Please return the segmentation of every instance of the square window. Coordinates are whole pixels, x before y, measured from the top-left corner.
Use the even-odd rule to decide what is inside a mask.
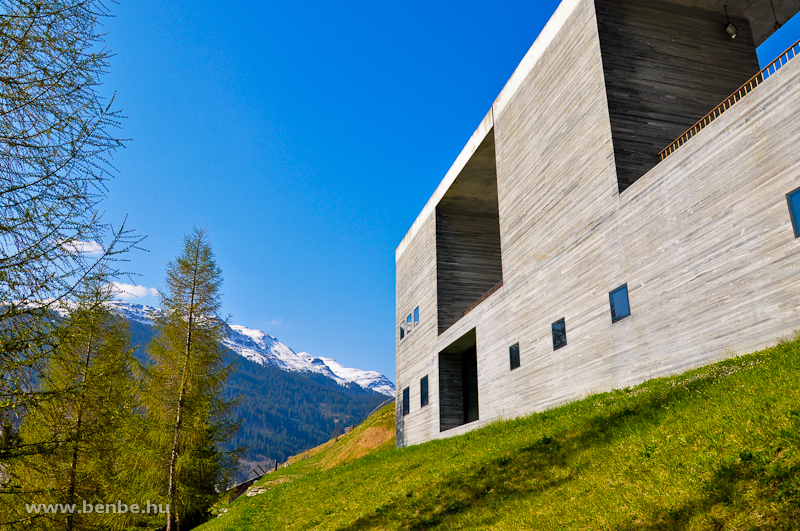
[[[403,390],[403,401],[402,408],[403,406],[402,415],[404,416],[408,415],[410,410],[410,393],[408,387]]]
[[[420,401],[420,406],[423,407],[427,406],[429,402],[428,393],[428,377],[426,374],[420,381],[420,392],[421,396]]]
[[[509,347],[510,363],[510,370],[514,370],[520,366],[520,359],[519,342]]]
[[[795,237],[800,237],[800,188],[799,188],[786,195]]]
[[[552,324],[552,328],[553,350],[557,350],[567,345],[566,329],[565,324],[565,318],[562,318]]]
[[[612,319],[612,324],[631,315],[628,294],[627,284],[625,284],[609,293],[610,306]]]
[[[413,318],[414,326],[416,326],[419,322],[419,307],[416,307],[413,313]]]

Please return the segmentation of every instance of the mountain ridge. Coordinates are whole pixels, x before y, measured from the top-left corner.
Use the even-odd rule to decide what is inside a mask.
[[[244,451],[235,474],[236,481],[246,480],[260,469],[271,470],[275,464],[325,442],[349,426],[358,424],[380,404],[386,401],[387,396],[360,384],[334,375],[343,371],[331,360],[324,361],[305,353],[298,354],[269,334],[238,326],[239,332],[229,326],[227,341],[221,343],[226,353],[226,358],[234,367],[221,392],[225,400],[237,400],[233,416],[241,421],[241,427],[224,446],[227,451],[240,449]],[[146,347],[157,333],[153,321],[159,310],[145,305],[114,302],[110,306],[128,323],[135,357],[143,366],[151,363]],[[285,368],[286,363],[277,363],[282,355],[284,360],[295,361],[294,369]],[[362,371],[355,369],[357,376]]]
[[[272,366],[288,371],[314,373],[322,375],[333,380],[341,386],[352,384],[389,397],[395,397],[395,386],[388,378],[379,372],[347,367],[330,358],[324,357],[316,357],[306,352],[297,353],[275,337],[263,331],[237,324],[227,325],[227,335],[222,342],[225,347],[246,359],[263,366]],[[163,310],[151,306],[120,301],[111,301],[111,307],[116,313],[127,319],[148,326],[153,326],[155,318]]]

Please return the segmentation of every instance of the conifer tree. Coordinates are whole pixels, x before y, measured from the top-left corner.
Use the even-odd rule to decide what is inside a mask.
[[[19,447],[37,446],[39,450],[23,454],[10,469],[13,491],[17,497],[14,514],[4,525],[16,522],[18,529],[62,529],[68,531],[121,528],[125,521],[112,514],[81,511],[85,501],[91,504],[113,502],[124,497],[117,480],[135,422],[135,392],[132,371],[134,361],[127,323],[108,308],[111,292],[100,276],[87,283],[81,301],[59,324],[55,332],[58,336],[57,345],[49,356],[39,383],[41,399],[31,404],[19,434]],[[48,513],[28,512],[24,504],[61,504],[74,510]]]
[[[102,45],[100,20],[110,14],[100,0],[0,0],[0,421],[4,441],[14,441],[20,417],[38,396],[33,390],[37,375],[54,345],[52,312],[75,300],[82,280],[98,273],[99,267],[139,241],[123,228],[116,231],[102,220],[96,208],[105,195],[105,183],[113,173],[109,155],[124,144],[112,134],[122,118],[99,93],[102,75],[107,70],[110,51]],[[0,447],[0,481],[14,460],[32,449],[18,450],[12,443]],[[114,276],[111,266],[104,273]]]
[[[232,402],[222,399],[221,390],[232,369],[219,342],[223,339],[226,323],[219,317],[221,272],[217,266],[205,230],[195,228],[192,235],[185,237],[182,254],[167,266],[166,291],[161,294],[162,313],[157,323],[157,334],[148,346],[151,364],[146,370],[146,390],[143,395],[151,431],[159,491],[165,503],[169,504],[166,526],[167,531],[187,529],[205,518],[216,496],[215,488],[231,469],[232,455],[221,450],[221,445],[235,432],[236,424],[230,420]]]

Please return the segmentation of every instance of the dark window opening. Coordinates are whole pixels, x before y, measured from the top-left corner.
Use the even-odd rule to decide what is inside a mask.
[[[402,415],[405,416],[409,414],[410,410],[410,391],[407,386],[403,391]]]
[[[552,328],[553,350],[557,350],[567,345],[566,329],[565,322],[565,318],[562,318],[552,324]]]
[[[428,405],[429,401],[428,390],[428,377],[426,374],[420,381],[420,407],[424,407]]]
[[[519,342],[509,347],[510,363],[510,371],[520,367],[520,355]]]
[[[439,396],[440,418],[440,431],[445,431],[472,422],[479,420],[477,355],[476,346],[476,331],[473,329],[439,353]]]
[[[610,307],[611,309],[612,323],[619,321],[631,315],[628,294],[627,284],[625,284],[614,290],[609,293]]]
[[[728,18],[721,7],[681,5],[677,2],[626,0],[597,0],[595,4],[618,186],[620,193],[658,164],[660,152],[737,90],[760,70],[756,53],[756,44],[748,18],[736,17],[731,11],[730,19],[739,30],[735,40],[723,29]]]
[[[437,313],[439,335],[462,318],[469,309],[503,280],[502,275],[501,249],[494,133],[492,129],[459,174],[436,208]]]
[[[795,238],[800,237],[800,188],[799,188],[786,195]]]
[[[405,333],[405,326],[404,324],[399,327],[400,337],[401,340],[404,339]]]

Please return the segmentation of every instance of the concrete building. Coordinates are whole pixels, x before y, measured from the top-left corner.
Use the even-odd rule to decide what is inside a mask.
[[[680,372],[730,355],[760,349],[800,327],[800,227],[793,227],[792,204],[800,220],[800,176],[800,60],[791,60],[760,74],[755,48],[800,9],[796,0],[564,0],[539,36],[399,246],[396,253],[397,381],[397,445],[404,446],[465,432],[490,421],[539,411],[584,395],[637,384],[649,378]]]

